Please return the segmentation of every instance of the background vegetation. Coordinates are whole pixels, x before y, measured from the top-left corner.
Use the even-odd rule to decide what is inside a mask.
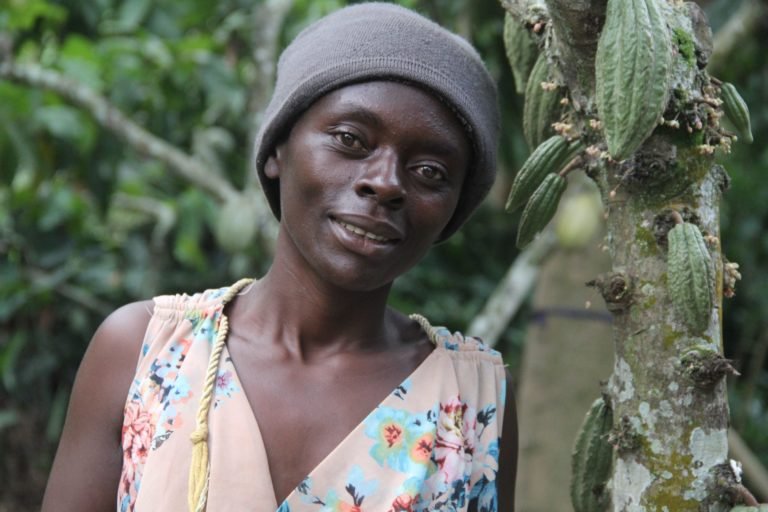
[[[54,71],[66,86],[80,85],[114,105],[128,117],[248,198],[253,191],[250,144],[263,106],[268,99],[275,55],[305,24],[349,2],[338,0],[183,0],[60,0],[0,0],[0,455],[0,511],[36,509],[65,414],[70,387],[87,342],[100,321],[118,305],[157,294],[200,290],[264,272],[269,260],[272,223],[260,216],[261,230],[246,247],[233,247],[223,231],[234,225],[221,215],[226,196],[185,176],[160,155],[147,156],[147,149],[99,121],[84,107],[43,85],[8,76],[9,65]],[[738,144],[722,161],[733,181],[723,205],[723,243],[728,256],[739,263],[744,277],[734,298],[725,304],[725,353],[734,359],[743,376],[730,385],[733,423],[755,452],[768,464],[768,326],[768,235],[768,188],[760,186],[768,168],[768,101],[768,61],[765,57],[768,20],[762,19],[717,70],[717,77],[735,83],[751,107],[755,145]],[[509,179],[528,153],[520,131],[521,98],[515,94],[501,39],[503,12],[496,0],[401,0],[401,4],[414,8],[473,40],[498,80],[504,117],[500,179],[490,201],[457,236],[437,247],[424,262],[397,283],[391,302],[398,308],[425,313],[436,323],[464,330],[517,254],[514,245],[517,217],[504,214],[501,207]],[[500,343],[512,368],[516,368],[528,316],[523,308]],[[739,2],[719,0],[705,4],[716,33],[737,10]]]

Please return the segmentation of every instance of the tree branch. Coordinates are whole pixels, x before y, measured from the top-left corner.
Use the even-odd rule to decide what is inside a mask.
[[[113,306],[105,302],[100,300],[85,289],[66,283],[64,283],[55,288],[55,291],[67,299],[78,304],[102,317],[108,316],[113,310]]]
[[[252,56],[257,69],[255,82],[249,86],[250,93],[248,107],[250,114],[249,142],[253,147],[253,142],[262,122],[263,114],[271,97],[274,83],[278,50],[279,35],[285,19],[293,4],[293,0],[269,0],[253,10],[254,37],[252,43]],[[258,177],[255,171],[249,168],[246,181],[246,188],[258,187]],[[253,152],[255,148],[251,147],[251,157],[248,162],[249,166],[253,166],[254,158]]]
[[[101,300],[89,291],[85,289],[69,283],[67,281],[79,272],[79,266],[75,263],[69,263],[55,272],[48,272],[34,268],[28,268],[26,272],[29,276],[30,288],[33,292],[38,293],[49,291],[53,291],[72,301],[77,303],[102,317],[106,317],[113,309],[113,306]]]
[[[763,501],[768,501],[768,471],[735,430],[730,429],[728,433],[728,440],[730,455],[733,459],[737,460],[742,463],[744,473],[749,489]]]
[[[57,72],[44,69],[39,66],[30,64],[18,64],[6,60],[0,66],[0,79],[28,85],[55,92],[68,101],[82,108],[91,114],[98,123],[111,131],[137,151],[151,158],[157,159],[165,164],[178,175],[212,194],[220,200],[225,201],[237,195],[238,191],[226,180],[211,172],[196,159],[162,139],[152,134],[130,119],[105,98],[84,85],[78,83]]]

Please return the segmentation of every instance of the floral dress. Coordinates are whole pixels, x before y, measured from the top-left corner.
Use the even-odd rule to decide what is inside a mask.
[[[505,399],[505,372],[500,354],[473,338],[431,326],[421,319],[436,348],[303,480],[281,504],[276,502],[264,447],[258,425],[226,348],[220,360],[210,414],[208,441],[210,464],[207,493],[208,512],[337,512],[498,511],[496,478]],[[224,306],[222,299],[227,288],[192,295],[157,297],[125,408],[122,433],[123,465],[117,499],[117,511],[186,511],[192,430],[212,346]]]

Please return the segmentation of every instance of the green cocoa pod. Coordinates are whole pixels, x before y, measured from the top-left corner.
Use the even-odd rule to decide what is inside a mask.
[[[546,90],[541,87],[542,82],[546,82],[550,80],[548,60],[542,52],[538,57],[529,75],[525,90],[525,98],[523,116],[523,130],[525,138],[531,148],[536,148],[549,137],[555,134],[552,124],[560,119],[564,110],[560,102],[565,95],[563,87],[557,87],[552,90]]]
[[[517,235],[517,247],[521,248],[528,244],[549,222],[555,214],[560,199],[567,185],[565,178],[555,173],[550,173],[544,179],[532,195],[523,211]]]
[[[613,413],[611,408],[602,397],[593,403],[584,420],[576,440],[572,456],[571,499],[575,512],[601,512],[607,510],[610,499],[606,485],[611,473],[613,450],[607,439],[613,423]]]
[[[750,144],[754,141],[751,131],[751,125],[749,111],[746,103],[732,84],[724,82],[721,86],[721,96],[723,103],[723,110],[726,116],[734,126],[740,139]]]
[[[516,175],[505,207],[507,211],[512,211],[521,206],[527,201],[548,173],[560,171],[564,166],[584,149],[584,145],[579,141],[569,142],[561,136],[555,135],[546,140],[533,151]]]
[[[525,91],[528,78],[538,55],[538,48],[536,42],[526,27],[515,19],[508,11],[505,18],[503,35],[507,58],[513,74],[516,92],[522,95]]]
[[[710,254],[699,228],[693,224],[684,222],[672,228],[668,234],[668,281],[669,291],[672,303],[683,319],[685,323],[693,332],[698,334],[704,331],[709,325],[713,308],[714,274],[714,268]]]
[[[226,202],[218,213],[214,230],[214,234],[219,246],[228,252],[235,253],[246,249],[252,242],[255,237],[258,227],[258,213],[253,199],[245,194],[240,194]]]
[[[668,101],[670,87],[672,55],[671,37],[658,0],[608,0],[605,24],[598,42],[595,71],[597,109],[601,119],[609,153],[615,160],[623,160],[639,148],[659,123]]]

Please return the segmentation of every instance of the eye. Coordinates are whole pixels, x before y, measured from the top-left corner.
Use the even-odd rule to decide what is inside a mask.
[[[344,146],[351,149],[356,150],[361,150],[365,149],[363,144],[361,140],[355,135],[350,132],[346,131],[340,131],[333,134],[333,137]]]
[[[421,176],[426,179],[433,181],[443,181],[446,179],[445,172],[441,169],[437,167],[428,165],[421,165],[416,168],[416,172]]]

